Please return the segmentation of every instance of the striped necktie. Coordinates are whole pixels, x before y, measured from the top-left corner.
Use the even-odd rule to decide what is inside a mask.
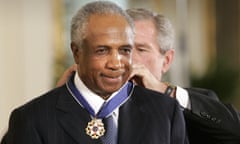
[[[108,117],[103,119],[104,126],[106,130],[105,134],[103,134],[105,135],[101,137],[101,139],[103,143],[104,144],[117,144],[117,128],[112,115],[111,115]]]

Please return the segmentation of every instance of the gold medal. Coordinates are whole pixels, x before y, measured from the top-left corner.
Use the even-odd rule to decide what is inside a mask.
[[[86,128],[85,128],[87,136],[88,135],[93,139],[97,139],[102,136],[103,136],[105,132],[104,125],[102,121],[102,119],[98,119],[94,118],[89,122],[88,123],[88,124]]]

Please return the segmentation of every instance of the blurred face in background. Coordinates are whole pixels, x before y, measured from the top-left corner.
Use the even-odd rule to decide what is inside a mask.
[[[154,23],[150,20],[140,20],[134,22],[135,30],[135,37],[134,41],[135,45],[135,48],[133,52],[133,63],[136,64],[141,64],[147,68],[159,81],[161,81],[162,75],[167,72],[169,68],[174,54],[174,50],[169,50],[164,54],[160,53],[160,48],[157,39],[157,31],[156,31]]]

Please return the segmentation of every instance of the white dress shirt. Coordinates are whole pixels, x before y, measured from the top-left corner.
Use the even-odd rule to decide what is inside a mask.
[[[121,88],[117,91],[112,94],[107,100],[105,100],[87,88],[86,86],[79,77],[78,74],[75,74],[74,81],[75,85],[78,90],[81,90],[81,93],[84,98],[92,108],[93,109],[95,114],[97,114],[100,110],[103,104],[106,102],[110,101],[121,89]],[[112,115],[115,123],[118,128],[119,107],[118,106],[113,112]],[[75,97],[73,98],[83,107],[78,101]],[[124,84],[123,87],[125,86]]]

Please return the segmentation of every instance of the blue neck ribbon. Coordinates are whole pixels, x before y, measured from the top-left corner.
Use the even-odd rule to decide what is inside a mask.
[[[74,75],[73,75],[66,84],[69,89],[73,95],[77,100],[93,117],[102,119],[109,116],[117,107],[119,107],[127,101],[133,90],[134,86],[132,82],[128,81],[116,95],[109,101],[103,105],[99,112],[95,115],[93,108],[90,105],[82,95],[75,85],[74,82]]]

